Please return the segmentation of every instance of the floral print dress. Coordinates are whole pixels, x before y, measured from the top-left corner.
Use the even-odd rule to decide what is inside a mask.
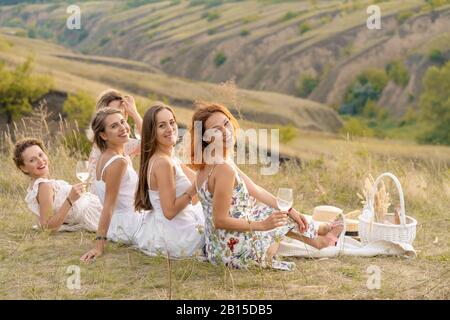
[[[214,264],[224,264],[231,267],[240,268],[247,268],[251,266],[256,266],[267,267],[267,252],[270,246],[277,241],[281,241],[289,231],[297,228],[296,223],[292,220],[284,226],[268,231],[251,231],[245,232],[224,230],[224,229],[215,229],[213,219],[213,201],[212,194],[208,191],[207,184],[212,171],[211,169],[208,177],[198,191],[199,198],[202,205],[205,216],[205,248],[207,259]],[[229,213],[231,217],[239,219],[244,219],[248,221],[260,221],[265,219],[272,213],[274,209],[263,204],[257,205],[255,199],[251,197],[244,182],[240,177],[235,168],[237,184],[233,191],[231,205]],[[279,261],[273,258],[270,267],[277,269],[291,271],[296,267],[294,262]],[[312,230],[313,233],[317,234],[316,230]]]

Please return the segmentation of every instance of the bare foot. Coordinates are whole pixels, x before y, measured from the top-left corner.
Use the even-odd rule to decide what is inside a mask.
[[[339,237],[343,231],[344,229],[343,217],[344,216],[340,215],[331,223],[330,227],[330,231],[324,237],[328,239],[328,246],[335,246],[337,243]]]

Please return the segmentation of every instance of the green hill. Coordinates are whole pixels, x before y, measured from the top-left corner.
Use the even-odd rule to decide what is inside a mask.
[[[0,26],[22,27],[29,36],[48,39],[87,54],[118,57],[144,62],[149,68],[159,69],[168,74],[196,80],[218,83],[234,78],[239,87],[303,96],[321,103],[338,106],[342,103],[347,89],[361,71],[370,68],[384,68],[393,61],[402,61],[410,76],[407,82],[400,86],[391,80],[379,101],[380,105],[387,108],[394,116],[401,117],[409,106],[416,107],[422,86],[421,81],[426,70],[433,62],[428,58],[433,50],[440,50],[446,59],[450,58],[450,53],[447,39],[450,35],[450,8],[449,1],[400,0],[392,1],[375,1],[381,8],[383,30],[369,30],[366,25],[367,16],[366,7],[374,1],[357,0],[351,1],[259,1],[255,0],[239,1],[136,1],[88,1],[80,2],[82,17],[82,30],[69,30],[65,28],[66,4],[59,2],[40,4],[22,4],[3,7],[0,12]],[[306,76],[314,79],[308,90],[301,89]]]
[[[147,107],[152,100],[163,100],[175,106],[180,121],[183,125],[187,125],[193,111],[193,102],[197,100],[213,101],[220,101],[227,104],[236,115],[241,115],[245,126],[259,127],[263,125],[279,127],[285,125],[290,125],[302,129],[330,132],[334,132],[341,127],[342,123],[339,116],[331,109],[318,103],[277,93],[236,89],[232,84],[226,85],[216,85],[208,83],[194,81],[166,75],[142,63],[116,58],[106,58],[98,56],[90,56],[79,54],[61,46],[36,39],[32,39],[4,34],[0,39],[0,59],[11,65],[16,65],[22,62],[30,55],[34,55],[36,72],[50,75],[54,80],[55,85],[54,89],[58,91],[73,93],[80,91],[86,91],[94,97],[107,88],[112,87],[129,92],[136,96],[142,107]],[[9,29],[3,29],[3,33],[11,33]]]

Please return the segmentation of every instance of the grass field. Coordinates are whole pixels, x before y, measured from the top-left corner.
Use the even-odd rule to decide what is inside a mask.
[[[405,193],[407,213],[418,220],[417,237],[414,245],[418,255],[416,259],[408,260],[398,257],[384,257],[366,258],[344,257],[320,260],[288,258],[296,262],[297,270],[291,273],[268,270],[233,270],[194,260],[173,261],[163,257],[151,258],[126,246],[110,243],[105,255],[92,264],[87,265],[79,262],[79,257],[93,245],[93,234],[85,232],[50,234],[31,229],[36,220],[23,201],[26,192],[27,178],[18,172],[11,161],[10,144],[6,136],[2,138],[0,160],[3,165],[0,181],[0,299],[7,299],[255,299],[449,299],[450,285],[450,219],[448,203],[450,192],[449,148],[424,147],[366,140],[350,141],[340,140],[336,146],[328,136],[305,136],[297,142],[305,144],[302,154],[310,154],[299,164],[286,164],[275,176],[260,176],[257,165],[243,167],[256,181],[273,192],[282,184],[295,189],[295,207],[308,214],[315,205],[325,204],[337,205],[347,212],[361,207],[356,193],[360,191],[365,176],[370,173],[375,176],[389,170],[399,177]],[[54,177],[75,183],[75,163],[78,157],[54,141],[50,147],[51,170]],[[369,290],[366,285],[368,277],[367,268],[372,265],[382,268],[381,290]],[[71,265],[80,266],[81,286],[80,290],[69,290],[65,284],[69,276],[67,269]],[[388,184],[394,204],[399,202],[393,185]],[[317,147],[320,143],[326,153],[321,154]],[[426,157],[415,157],[424,152]],[[326,147],[334,144],[333,150]],[[397,155],[401,148],[402,156]]]
[[[28,179],[13,166],[11,136],[41,137],[49,145],[52,177],[75,183],[75,162],[82,157],[79,152],[64,146],[64,133],[49,132],[43,123],[25,127],[20,123],[0,132],[0,160],[3,165],[0,174],[0,299],[439,299],[448,300],[450,291],[450,147],[419,145],[413,142],[412,132],[403,130],[392,135],[406,140],[387,140],[346,136],[337,133],[343,122],[333,109],[321,103],[273,92],[238,89],[233,82],[223,85],[180,78],[174,75],[185,75],[198,69],[205,73],[191,78],[214,82],[220,77],[236,73],[246,87],[290,92],[288,72],[295,72],[295,79],[315,61],[307,55],[326,60],[331,64],[320,66],[326,83],[315,92],[326,97],[340,74],[333,72],[347,65],[360,69],[352,60],[364,60],[388,37],[398,42],[396,12],[412,13],[411,20],[402,27],[403,32],[414,29],[413,19],[428,14],[421,0],[383,1],[379,3],[387,17],[386,34],[372,39],[360,30],[356,42],[349,41],[366,19],[365,5],[374,1],[262,1],[248,0],[236,5],[228,3],[214,9],[188,5],[186,1],[162,2],[124,10],[119,1],[97,1],[83,3],[83,8],[95,26],[89,36],[74,47],[95,55],[84,54],[53,43],[17,35],[26,34],[22,26],[0,28],[0,60],[12,67],[23,62],[30,54],[34,56],[35,72],[52,76],[55,90],[71,93],[85,91],[94,97],[106,88],[113,87],[135,96],[142,115],[153,100],[162,100],[173,105],[180,125],[188,125],[192,115],[192,102],[196,100],[219,101],[239,113],[239,121],[244,129],[291,129],[296,133],[280,145],[282,154],[300,160],[284,163],[276,175],[262,176],[257,165],[241,167],[256,181],[274,194],[281,185],[295,189],[295,208],[309,215],[315,206],[327,204],[340,207],[346,213],[362,207],[359,197],[365,177],[389,171],[398,177],[403,186],[407,214],[418,220],[417,235],[414,245],[418,258],[385,257],[361,258],[344,256],[328,259],[287,258],[298,266],[294,272],[255,269],[234,270],[193,259],[176,261],[163,257],[149,257],[127,246],[109,243],[105,255],[90,265],[79,262],[79,257],[94,245],[94,234],[85,232],[51,234],[31,228],[38,222],[24,202]],[[29,16],[28,25],[50,30],[61,23],[66,8],[41,4],[18,7],[0,8],[0,19]],[[448,51],[449,33],[431,29],[440,36],[429,34],[404,39],[402,52],[427,56],[431,47]],[[378,266],[382,272],[380,290],[368,290],[367,283],[369,266]],[[73,291],[66,286],[72,266],[80,267],[81,288]],[[211,57],[221,45],[228,55],[228,62],[219,69],[212,62]],[[398,203],[398,195],[393,184],[387,183],[394,205]],[[129,57],[140,61],[98,56],[114,49],[115,56]],[[304,34],[299,32],[299,24],[308,22],[313,28]],[[301,54],[306,59],[296,67],[290,59]],[[208,14],[217,11],[221,17],[208,20]],[[33,24],[51,17],[50,25]],[[442,20],[450,7],[439,8]],[[110,19],[97,20],[96,15],[106,13]],[[161,63],[173,53],[171,62]],[[437,25],[445,29],[445,21]]]

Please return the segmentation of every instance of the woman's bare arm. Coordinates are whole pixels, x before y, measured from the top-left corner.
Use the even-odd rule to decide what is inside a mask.
[[[53,207],[54,191],[51,183],[47,182],[40,182],[38,189],[37,199],[39,206],[39,220],[40,224],[44,229],[48,229],[52,231],[57,231],[63,223],[69,212],[71,208],[71,206],[67,200],[63,203],[61,207],[54,213]],[[69,200],[73,203],[79,198],[82,192],[82,183],[73,186],[71,191],[68,196]]]
[[[170,220],[172,219],[187,206],[190,202],[191,197],[186,193],[177,198],[176,197],[176,190],[174,168],[171,160],[167,157],[163,157],[156,159],[153,165],[153,171],[155,175],[157,186],[159,191],[162,210],[165,217]],[[191,187],[191,189],[187,191],[190,195],[194,194],[194,187]],[[150,176],[148,180],[149,182],[151,177]]]

